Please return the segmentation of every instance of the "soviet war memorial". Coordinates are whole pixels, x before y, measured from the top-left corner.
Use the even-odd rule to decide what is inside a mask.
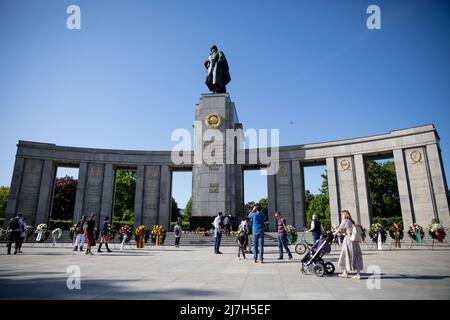
[[[232,1],[213,10],[203,3],[176,1],[35,2],[21,1],[0,1],[0,34],[6,50],[0,51],[1,165],[0,178],[0,300],[63,300],[177,300],[168,311],[169,318],[190,317],[277,316],[280,300],[447,300],[450,296],[450,247],[447,236],[450,225],[448,174],[450,164],[449,97],[449,5],[439,1],[383,1],[379,3],[288,1],[273,3]]]

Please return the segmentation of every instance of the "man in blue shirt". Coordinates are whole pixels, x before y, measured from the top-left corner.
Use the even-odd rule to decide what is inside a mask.
[[[254,263],[258,262],[258,252],[259,254],[259,262],[263,264],[264,242],[264,223],[267,219],[267,215],[263,213],[261,209],[261,204],[257,203],[252,210],[249,216],[250,219],[252,219],[253,229],[253,249]]]

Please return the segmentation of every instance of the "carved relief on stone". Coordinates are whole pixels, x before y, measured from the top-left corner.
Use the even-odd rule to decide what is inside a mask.
[[[340,165],[343,170],[345,171],[350,169],[351,165],[349,160],[348,159],[344,159],[340,161]]]
[[[206,126],[211,129],[215,129],[220,128],[222,121],[222,120],[221,116],[217,113],[211,113],[209,114],[208,114],[205,120]]]
[[[422,153],[421,155],[420,151],[415,150],[410,153],[410,157],[413,162],[413,163],[417,163],[421,161],[422,157]]]
[[[98,165],[93,165],[91,168],[91,175],[94,177],[99,177],[100,175],[100,169]]]
[[[157,168],[155,167],[150,167],[148,171],[148,174],[149,178],[153,179],[157,177],[158,173],[157,175]]]
[[[288,175],[288,164],[284,163],[280,163],[278,174],[278,176],[283,177],[289,176]]]

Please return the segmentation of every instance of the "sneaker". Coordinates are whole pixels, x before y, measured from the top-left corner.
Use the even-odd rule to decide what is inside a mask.
[[[217,254],[222,254],[222,252],[218,251]]]
[[[100,250],[96,251],[99,253],[103,253],[104,252]]]
[[[279,258],[276,259],[278,260],[283,260],[283,257],[279,257]],[[290,259],[291,259],[291,258],[290,257]]]
[[[289,260],[292,260],[294,258],[291,256],[290,255]]]

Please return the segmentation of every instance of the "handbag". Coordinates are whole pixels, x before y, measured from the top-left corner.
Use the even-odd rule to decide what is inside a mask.
[[[350,240],[353,241],[361,242],[362,240],[362,235],[361,228],[358,226],[354,225],[352,231],[352,233],[350,237]]]

